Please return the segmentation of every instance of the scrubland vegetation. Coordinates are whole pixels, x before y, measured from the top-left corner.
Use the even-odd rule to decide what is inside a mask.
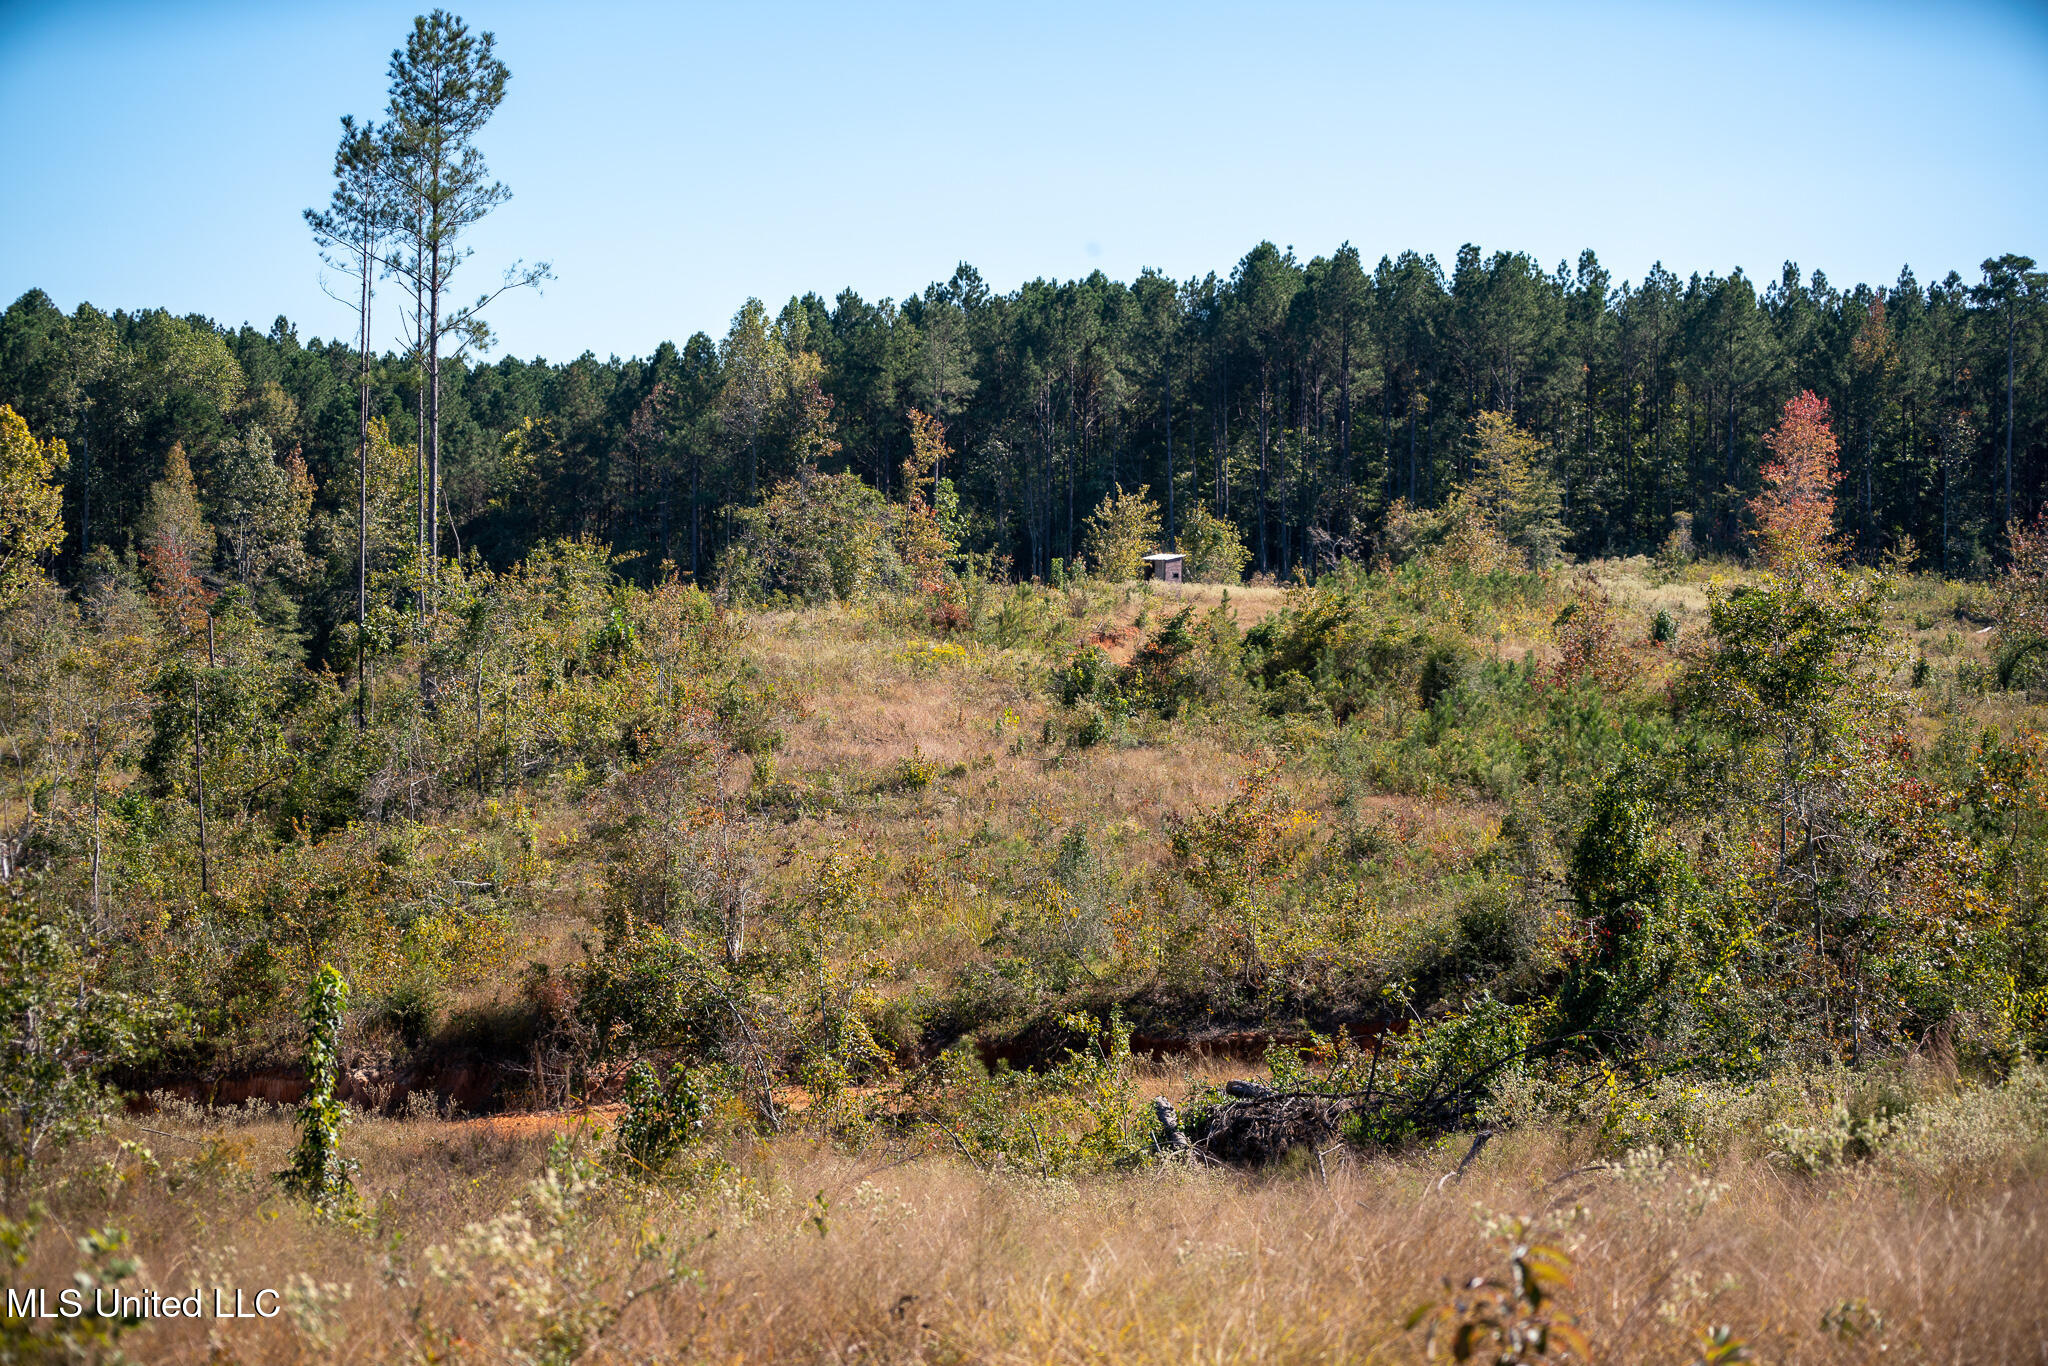
[[[0,1280],[0,1362],[992,1361],[2013,1362],[2048,1358],[2034,1271],[2048,1255],[2048,583],[2040,275],[2027,257],[1879,290],[1652,273],[1639,288],[1509,254],[1300,261],[1263,243],[1227,279],[1035,282],[997,297],[970,268],[900,304],[808,295],[636,361],[473,364],[490,331],[449,285],[475,224],[506,198],[476,145],[510,78],[489,37],[436,10],[393,56],[385,122],[344,124],[332,204],[306,217],[360,324],[354,345],[23,297],[0,316]],[[268,1318],[142,1316],[143,1293],[272,1295]],[[378,283],[411,297],[405,353],[378,355]],[[1189,583],[1141,580],[1148,552],[1181,551]],[[86,1315],[44,1317],[35,1290],[83,1292]],[[502,289],[544,285],[547,266],[514,266]]]
[[[1658,557],[1572,563],[1561,557],[1539,450],[1504,419],[1478,428],[1474,479],[1438,510],[1395,509],[1381,557],[1291,584],[1006,583],[963,554],[931,478],[945,437],[923,423],[900,503],[801,474],[751,511],[720,591],[619,577],[602,546],[561,541],[500,572],[471,557],[401,581],[358,675],[305,668],[261,595],[210,587],[178,552],[205,524],[175,468],[153,495],[155,540],[65,588],[17,559],[0,628],[9,762],[3,1146],[11,1284],[276,1287],[285,1312],[257,1321],[6,1320],[14,1360],[126,1352],[142,1360],[1423,1360],[2028,1360],[2044,1324],[2021,1281],[2041,1256],[2048,974],[2038,892],[2048,846],[2034,673],[2048,601],[2043,535],[2016,527],[2013,568],[1989,585],[1843,562],[1828,520],[1833,455],[1825,405],[1798,400],[1775,429],[1752,564],[1696,560],[1680,526]],[[1157,510],[1136,496],[1105,500],[1089,543],[1104,563],[1155,533]],[[60,454],[6,414],[27,526]]]

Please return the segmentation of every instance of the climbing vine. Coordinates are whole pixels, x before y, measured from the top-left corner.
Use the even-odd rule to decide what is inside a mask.
[[[352,1177],[357,1164],[339,1152],[344,1109],[336,1094],[340,1060],[339,1038],[348,996],[348,985],[334,966],[324,964],[311,982],[303,1016],[307,1029],[306,1060],[309,1088],[297,1114],[300,1137],[290,1166],[276,1175],[288,1193],[307,1202],[323,1215],[343,1218],[354,1211],[356,1200]]]

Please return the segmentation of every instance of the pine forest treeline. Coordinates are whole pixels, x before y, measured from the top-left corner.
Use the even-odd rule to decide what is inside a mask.
[[[1111,490],[1147,486],[1172,531],[1196,505],[1237,525],[1256,573],[1314,575],[1343,557],[1372,557],[1391,505],[1440,506],[1467,474],[1477,416],[1498,411],[1543,441],[1561,492],[1567,551],[1582,556],[1650,551],[1686,513],[1701,548],[1737,552],[1750,543],[1744,508],[1770,455],[1762,443],[1787,399],[1807,389],[1830,401],[1841,437],[1840,532],[1864,559],[1913,543],[1921,564],[1962,577],[1997,564],[2009,520],[2030,520],[2048,498],[2048,288],[2025,256],[1985,261],[1979,278],[1842,288],[1790,265],[1762,292],[1741,272],[1615,282],[1591,252],[1548,272],[1527,254],[1463,248],[1450,268],[1411,252],[1368,265],[1349,244],[1311,260],[1260,242],[1223,277],[1037,280],[1000,295],[969,266],[903,300],[805,294],[774,311],[749,299],[721,340],[699,333],[631,360],[438,357],[438,444],[428,433],[420,345],[365,357],[357,341],[301,341],[283,317],[266,332],[156,310],[64,313],[33,289],[0,317],[0,399],[70,449],[60,570],[144,548],[139,529],[177,451],[209,522],[276,523],[272,502],[312,490],[302,526],[311,561],[285,596],[313,641],[357,613],[357,544],[376,477],[359,445],[364,387],[398,485],[424,439],[441,485],[420,514],[443,556],[473,551],[502,566],[551,537],[607,542],[644,581],[668,564],[708,584],[744,510],[801,467],[847,470],[896,499],[916,408],[944,422],[950,454],[938,474],[957,494],[966,544],[1022,577],[1048,576],[1081,551],[1086,517]]]

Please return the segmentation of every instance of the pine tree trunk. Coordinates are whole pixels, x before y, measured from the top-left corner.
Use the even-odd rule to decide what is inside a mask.
[[[428,578],[430,583],[438,578],[440,494],[439,408],[440,404],[439,297],[442,285],[440,250],[438,243],[433,251],[428,304],[428,444]]]
[[[1351,337],[1347,327],[1343,340],[1340,364],[1339,433],[1341,494],[1344,508],[1343,531],[1348,536],[1353,526],[1351,487],[1351,378],[1349,356]]]
[[[366,729],[370,681],[366,671],[368,474],[369,360],[371,341],[371,253],[366,239],[361,256],[362,282],[360,319],[359,424],[359,509],[358,528],[357,679],[356,718],[359,731]]]
[[[422,563],[422,581],[416,592],[416,606],[419,622],[423,628],[426,614],[425,561],[428,547],[427,514],[428,493],[426,472],[427,424],[426,367],[425,361],[426,323],[423,286],[415,278],[415,360],[417,372],[416,425],[416,520],[415,541]]]
[[[1407,495],[1411,507],[1415,505],[1418,497],[1418,466],[1417,427],[1412,393],[1408,402],[1408,466]]]
[[[2008,336],[2007,435],[2004,466],[2004,483],[2005,519],[2009,526],[2013,519],[2013,459],[2015,410],[2014,399],[2015,366],[2014,361],[2015,333],[2016,322],[2008,304]]]

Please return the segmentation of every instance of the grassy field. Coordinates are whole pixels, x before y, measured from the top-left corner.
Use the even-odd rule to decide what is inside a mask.
[[[2038,1154],[2048,1083],[2035,1074],[2014,1091],[1937,1102],[1945,1132],[1926,1147],[1848,1172],[1801,1176],[1758,1154],[1638,1155],[1604,1162],[1572,1135],[1525,1129],[1496,1139],[1458,1182],[1444,1181],[1468,1145],[1459,1137],[1398,1157],[1306,1156],[1259,1174],[1159,1165],[1126,1174],[1065,1179],[982,1171],[946,1153],[824,1145],[807,1138],[735,1141],[703,1156],[689,1181],[658,1188],[596,1188],[570,1209],[530,1190],[557,1134],[595,1135],[604,1119],[360,1120],[347,1131],[371,1217],[359,1230],[323,1225],[281,1206],[267,1172],[283,1164],[292,1136],[282,1116],[157,1115],[148,1128],[116,1127],[128,1142],[64,1199],[66,1233],[111,1220],[131,1231],[152,1284],[282,1288],[285,1312],[272,1322],[157,1322],[124,1339],[136,1359],[160,1362],[382,1360],[690,1360],[1100,1362],[1422,1360],[1424,1331],[1403,1329],[1411,1312],[1479,1276],[1508,1280],[1516,1219],[1570,1260],[1557,1300],[1599,1361],[1700,1361],[1703,1335],[1725,1327],[1761,1361],[2015,1362],[2040,1359],[2044,1323],[2029,1286],[2048,1245],[2048,1194]],[[76,1260],[55,1237],[16,1276],[18,1283],[67,1283]]]

